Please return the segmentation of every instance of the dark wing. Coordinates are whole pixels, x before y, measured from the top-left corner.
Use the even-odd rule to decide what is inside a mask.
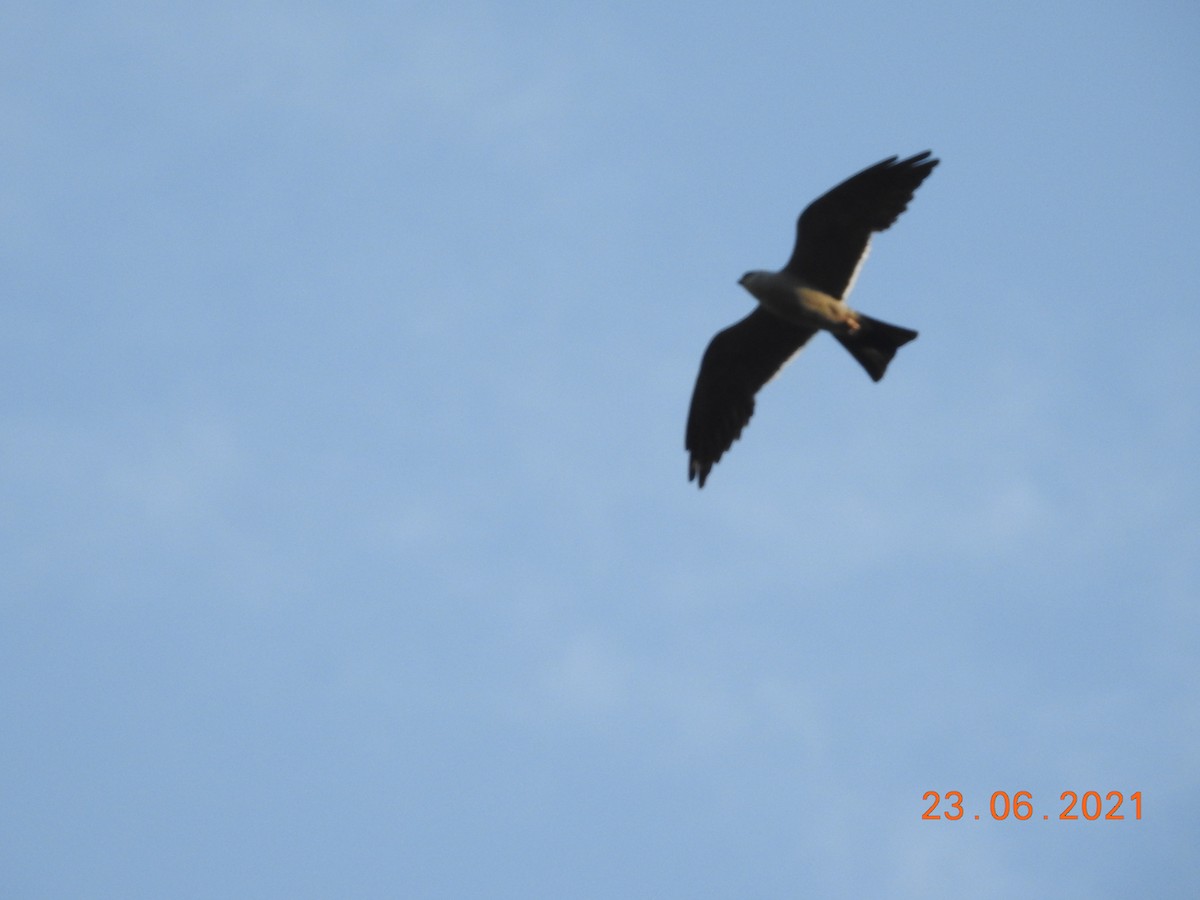
[[[871,234],[888,229],[906,208],[916,190],[939,161],[931,158],[931,151],[927,151],[898,162],[894,156],[856,174],[811,203],[798,218],[795,249],[784,270],[795,275],[808,284],[837,298],[844,298],[867,251]]]
[[[790,323],[759,307],[747,317],[716,335],[705,350],[692,398],[686,432],[686,449],[690,452],[689,481],[698,478],[701,489],[712,467],[739,436],[753,414],[755,395],[817,331]]]

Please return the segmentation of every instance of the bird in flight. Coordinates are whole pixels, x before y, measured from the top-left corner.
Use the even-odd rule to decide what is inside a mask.
[[[820,330],[830,331],[876,382],[881,379],[898,348],[917,337],[917,332],[867,317],[845,303],[868,249],[872,233],[887,230],[905,210],[915,192],[939,161],[926,151],[901,161],[895,155],[859,172],[811,203],[798,218],[795,247],[786,265],[779,272],[749,271],[738,281],[759,303],[750,315],[714,336],[704,354],[692,397],[686,432],[686,448],[690,455],[689,480],[697,480],[702,489],[711,469],[738,438],[753,414],[755,394]]]

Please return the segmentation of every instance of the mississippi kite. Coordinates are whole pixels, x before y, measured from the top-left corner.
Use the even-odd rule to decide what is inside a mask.
[[[917,337],[917,332],[867,317],[845,303],[867,253],[872,233],[887,230],[905,210],[916,190],[939,162],[927,151],[901,161],[895,155],[854,175],[810,204],[798,218],[796,243],[790,259],[780,272],[749,271],[738,281],[760,304],[750,315],[716,335],[705,350],[692,398],[686,430],[686,449],[690,453],[689,478],[703,487],[711,469],[739,436],[753,414],[755,394],[820,330],[830,331],[876,382],[881,379],[898,348]]]

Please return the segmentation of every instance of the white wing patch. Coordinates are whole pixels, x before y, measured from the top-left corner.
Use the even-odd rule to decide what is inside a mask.
[[[859,273],[870,252],[871,240],[869,236],[867,242],[851,274],[846,286],[839,299],[846,301],[850,294],[854,286]]]

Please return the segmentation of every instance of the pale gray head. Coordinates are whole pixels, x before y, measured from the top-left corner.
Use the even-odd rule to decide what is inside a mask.
[[[761,283],[768,277],[773,274],[763,270],[752,270],[747,272],[739,279],[738,283],[752,293],[754,293],[754,284]]]

